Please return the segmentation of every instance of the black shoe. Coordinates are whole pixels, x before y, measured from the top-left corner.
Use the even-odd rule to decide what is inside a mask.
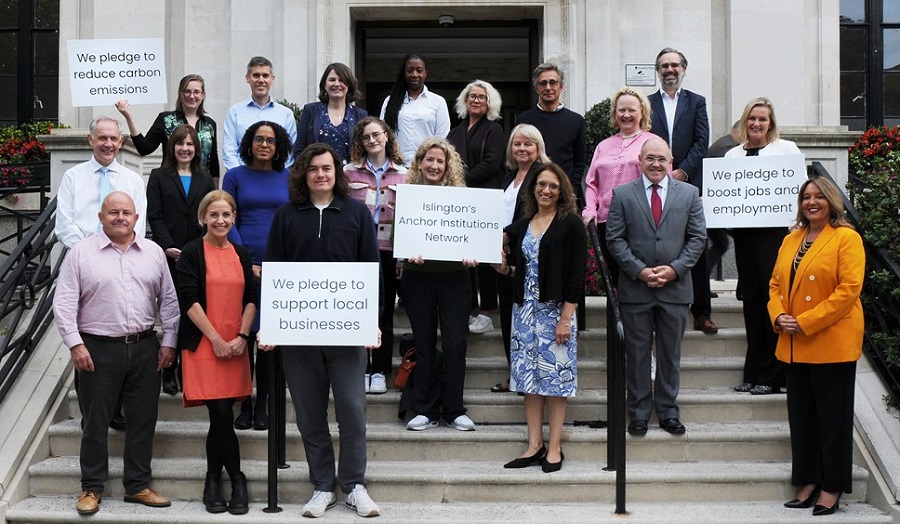
[[[560,452],[560,461],[555,463],[551,463],[546,460],[546,456],[541,462],[542,470],[545,473],[550,473],[555,472],[560,470],[564,459],[564,453]]]
[[[503,468],[512,469],[518,469],[540,464],[541,464],[544,457],[547,451],[545,446],[542,446],[536,453],[530,456],[517,458],[505,464]]]
[[[837,498],[834,503],[831,507],[826,507],[821,505],[815,504],[812,514],[814,516],[819,516],[830,515],[834,513],[838,509],[840,501],[840,497],[843,493],[839,493]]]
[[[210,513],[223,513],[228,509],[225,501],[220,492],[220,473],[207,473],[204,489],[203,497],[203,501],[206,511]]]
[[[254,418],[253,429],[258,431],[267,430],[269,426],[268,417],[264,411],[256,411]]]
[[[686,429],[684,425],[680,422],[678,418],[673,417],[660,421],[659,426],[671,434],[676,435],[680,435],[685,433]]]
[[[819,495],[821,490],[820,486],[816,486],[810,495],[804,500],[800,500],[796,498],[790,501],[784,503],[784,507],[794,509],[806,509],[812,507],[814,502],[816,501]]]
[[[642,436],[646,434],[648,430],[648,420],[632,420],[629,424],[627,429],[628,433],[634,436]]]
[[[243,410],[242,410],[234,422],[235,429],[242,430],[246,430],[251,428],[253,419],[251,410]]]
[[[109,424],[109,427],[115,430],[120,431],[126,431],[126,418],[120,411],[114,415]]]
[[[752,391],[755,387],[755,385],[748,382],[744,382],[733,388],[734,391],[744,393]]]
[[[177,394],[178,390],[178,384],[174,367],[173,367],[163,369],[162,374],[162,388],[163,392],[173,396]]]
[[[227,510],[231,514],[237,515],[249,513],[249,498],[247,488],[246,476],[241,472],[231,478],[232,490],[232,495]]]
[[[781,388],[776,386],[757,385],[752,389],[750,391],[751,395],[764,395],[777,394],[781,393]]]

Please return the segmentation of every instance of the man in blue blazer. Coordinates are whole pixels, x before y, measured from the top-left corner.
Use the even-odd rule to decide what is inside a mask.
[[[656,59],[656,69],[662,88],[648,97],[652,108],[651,132],[666,140],[673,155],[674,169],[671,176],[679,181],[686,181],[696,186],[702,197],[702,161],[707,151],[709,140],[709,128],[705,98],[682,87],[688,63],[683,53],[668,47],[660,51]],[[711,302],[708,264],[704,253],[693,268],[694,302],[690,307],[694,318],[694,329],[709,334],[717,334],[718,328],[711,318]]]
[[[698,192],[694,186],[680,182],[668,176],[673,157],[664,139],[654,138],[643,145],[639,158],[643,172],[641,178],[614,189],[607,224],[606,237],[611,255],[619,265],[618,296],[621,306],[625,336],[626,360],[627,409],[630,420],[628,431],[633,435],[643,435],[647,432],[651,408],[655,407],[660,427],[673,434],[684,434],[685,428],[679,419],[679,409],[676,400],[679,391],[681,342],[686,324],[687,307],[693,300],[691,269],[706,248],[705,220]],[[650,363],[654,331],[656,335],[656,351],[657,365],[655,386],[651,388]]]

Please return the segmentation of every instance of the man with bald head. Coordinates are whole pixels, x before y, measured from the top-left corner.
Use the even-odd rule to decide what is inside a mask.
[[[655,408],[660,427],[672,434],[684,434],[685,428],[679,419],[679,408],[676,401],[679,389],[681,340],[685,329],[687,310],[693,299],[691,271],[706,246],[705,221],[697,187],[668,177],[672,162],[672,155],[666,142],[658,137],[644,143],[638,158],[644,172],[640,178],[614,189],[607,222],[606,237],[611,255],[620,266],[618,293],[625,333],[627,408],[630,420],[628,431],[633,435],[644,435],[648,429],[651,407]],[[650,362],[655,331],[657,366],[655,385],[651,386]]]
[[[175,291],[167,266],[165,254],[158,245],[135,232],[135,224],[140,218],[131,197],[123,191],[113,191],[103,199],[99,213],[100,231],[75,244],[63,262],[54,299],[54,312],[61,337],[67,346],[76,369],[78,401],[82,415],[81,468],[81,493],[75,506],[80,515],[97,513],[108,474],[107,428],[120,394],[129,417],[125,436],[123,481],[126,501],[157,507],[169,506],[170,502],[150,488],[153,438],[156,424],[161,370],[172,365],[179,320],[179,310]],[[153,328],[158,313],[161,319],[162,345]]]

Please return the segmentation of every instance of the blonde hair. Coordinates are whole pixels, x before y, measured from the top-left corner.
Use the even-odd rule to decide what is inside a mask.
[[[628,95],[634,96],[638,99],[641,110],[641,118],[639,122],[639,128],[644,131],[650,130],[650,123],[652,114],[652,110],[647,96],[642,92],[627,86],[623,86],[614,93],[611,98],[609,121],[613,129],[618,130],[619,128],[616,118],[616,108],[618,99],[623,96]]]
[[[466,119],[468,116],[468,109],[466,105],[466,100],[470,92],[473,87],[482,87],[486,92],[488,110],[485,116],[486,120],[493,121],[499,119],[502,102],[500,93],[489,83],[484,80],[476,80],[468,84],[462,91],[458,97],[455,104],[455,109],[460,119]]]
[[[212,203],[219,201],[224,201],[229,204],[233,213],[236,213],[236,203],[232,195],[225,191],[221,190],[213,190],[206,194],[201,201],[198,208],[198,222],[202,227],[204,224],[204,217]]]
[[[414,184],[424,184],[424,177],[419,167],[428,151],[433,148],[437,148],[443,151],[446,159],[445,166],[445,171],[440,185],[444,186],[465,187],[464,174],[464,165],[459,155],[452,144],[444,138],[436,137],[432,137],[424,141],[418,149],[408,172],[407,179],[407,183]]]
[[[769,111],[769,128],[766,136],[768,145],[779,139],[780,134],[777,127],[774,107],[771,101],[764,97],[759,97],[749,101],[745,107],[741,117],[740,122],[738,141],[742,144],[748,142],[747,126],[747,122],[750,112],[756,107],[766,107]]]
[[[511,169],[517,169],[518,165],[513,157],[512,149],[514,140],[516,135],[521,135],[527,139],[535,142],[537,146],[537,157],[536,162],[546,165],[551,162],[550,158],[547,156],[545,143],[540,132],[535,126],[528,124],[518,124],[511,132],[506,151],[506,165]]]

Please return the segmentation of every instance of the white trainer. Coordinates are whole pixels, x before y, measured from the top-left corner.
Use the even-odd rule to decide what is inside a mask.
[[[371,388],[370,385],[370,374],[365,374],[364,377],[365,389],[365,393],[369,393]]]
[[[381,373],[375,373],[370,376],[370,383],[369,388],[367,392],[373,394],[383,394],[387,392],[387,388],[385,375]]]
[[[488,332],[493,330],[494,328],[491,318],[487,315],[479,314],[469,325],[469,331],[472,333],[480,334]]]
[[[407,430],[417,431],[421,431],[429,429],[437,426],[438,422],[430,419],[426,416],[422,415],[418,415],[410,420],[407,426]]]
[[[461,431],[475,431],[475,424],[468,416],[464,415],[460,415],[455,419],[451,422],[450,426],[455,429]]]
[[[336,497],[334,492],[318,491],[314,491],[313,495],[303,508],[302,515],[305,517],[315,518],[323,516],[326,510],[332,507],[336,504]]]
[[[368,494],[365,486],[361,484],[356,484],[351,492],[347,495],[345,504],[352,509],[356,510],[358,515],[362,517],[375,517],[380,515],[380,510]]]

